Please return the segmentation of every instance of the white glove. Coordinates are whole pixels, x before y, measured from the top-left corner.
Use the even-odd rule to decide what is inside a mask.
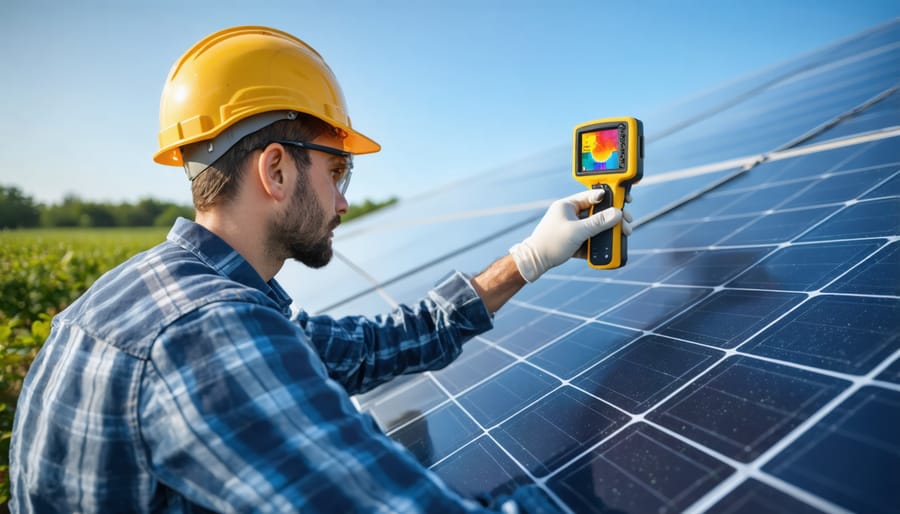
[[[590,208],[592,204],[598,203],[602,199],[604,192],[601,188],[581,192],[553,202],[531,235],[523,241],[511,247],[509,251],[520,273],[527,282],[533,282],[548,270],[563,263],[575,255],[587,239],[613,227],[622,220],[623,232],[626,236],[631,234],[631,216],[619,209],[611,207],[588,217],[580,218],[579,213]]]

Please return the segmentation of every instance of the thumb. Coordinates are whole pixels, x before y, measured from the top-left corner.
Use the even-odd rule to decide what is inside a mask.
[[[621,210],[616,208],[611,207],[579,221],[582,226],[587,229],[591,237],[611,228],[621,221],[623,215]]]

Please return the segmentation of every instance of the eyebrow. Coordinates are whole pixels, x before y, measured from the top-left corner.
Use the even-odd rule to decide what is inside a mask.
[[[350,157],[346,157],[333,155],[329,157],[332,164],[336,163],[347,166],[346,165],[352,162],[352,156]]]

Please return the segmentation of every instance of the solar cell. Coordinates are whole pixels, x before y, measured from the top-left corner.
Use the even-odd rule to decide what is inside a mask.
[[[841,277],[834,283],[824,289],[829,292],[869,294],[900,296],[900,243],[896,241],[884,247]]]
[[[849,510],[860,512],[894,513],[900,502],[900,432],[900,392],[876,387],[869,386],[862,388],[833,410],[819,423],[813,427],[763,468],[778,477],[821,496]]]
[[[432,381],[425,379],[417,380],[412,386],[407,387],[393,395],[385,395],[384,399],[376,398],[365,408],[385,430],[391,430],[410,421],[419,415],[446,401],[447,397]]]
[[[601,401],[574,388],[566,386],[558,389],[517,414],[491,432],[495,439],[520,463],[532,474],[539,477],[547,475],[605,438],[630,421],[629,416]]]
[[[638,226],[629,241],[629,264],[620,270],[598,272],[575,260],[552,270],[497,313],[494,329],[469,342],[454,365],[422,376],[402,377],[356,399],[359,407],[453,488],[468,497],[511,492],[518,485],[533,483],[572,512],[836,512],[893,512],[900,503],[900,155],[900,92],[900,19],[697,98],[657,118],[647,117],[648,141],[645,181],[633,190]],[[311,284],[333,287],[308,304],[331,314],[374,314],[416,299],[451,268],[475,272],[528,234],[549,200],[572,193],[568,147],[559,147],[539,159],[455,184],[342,227],[336,245],[343,259],[335,281],[327,270]],[[303,293],[290,291],[304,307]]]
[[[900,359],[897,359],[880,374],[875,379],[896,383],[894,384],[900,384]]]
[[[695,376],[704,371],[723,355],[721,351],[671,340],[660,336],[651,335],[643,337],[601,362],[573,380],[574,385],[626,411],[636,414],[644,412]]]
[[[649,414],[647,418],[735,460],[748,463],[766,450],[833,398],[851,383],[836,378],[771,362],[738,356],[728,358]]]
[[[653,328],[696,301],[710,292],[712,289],[685,287],[656,287],[647,290],[624,304],[603,315],[599,319],[611,323],[638,329],[648,329]]]
[[[429,466],[443,459],[466,443],[474,439],[481,434],[481,430],[470,417],[454,404],[448,403],[422,417],[414,418],[415,420],[391,433],[391,437],[408,448],[423,465]]]
[[[570,379],[604,358],[623,347],[631,341],[640,336],[640,332],[599,323],[587,323],[531,356],[529,361],[563,379]]]
[[[867,200],[855,202],[851,202],[835,216],[800,237],[797,241],[818,241],[832,239],[843,239],[867,237],[885,237],[894,236],[900,232],[900,198],[895,197],[876,200]]]
[[[727,285],[731,287],[803,291],[811,291],[819,289],[832,281],[849,268],[876,250],[882,243],[877,240],[863,240],[788,246],[777,251]]]
[[[779,490],[755,479],[748,479],[736,488],[727,496],[707,511],[712,514],[757,514],[762,512],[776,514],[815,514],[823,512]]]
[[[476,384],[489,377],[501,369],[506,367],[514,361],[513,357],[477,339],[466,344],[460,357],[455,361],[453,365],[433,373],[436,380],[451,394],[456,394]]]
[[[661,334],[726,349],[733,348],[769,324],[794,305],[805,299],[805,295],[768,291],[740,290],[724,290],[710,296],[694,308],[680,315],[657,330]]]
[[[538,311],[525,307],[513,307],[497,315],[495,319],[495,328],[482,336],[486,339],[521,356],[528,354],[552,340],[573,329],[581,323],[579,320],[564,316]]]
[[[519,363],[503,371],[487,382],[482,383],[459,396],[458,401],[483,428],[492,427],[544,395],[560,384],[560,381],[550,375],[524,363]]]
[[[877,130],[887,126],[900,126],[900,96],[895,89],[891,94],[882,99],[878,103],[838,125],[810,139],[804,144],[812,144],[866,132]]]
[[[638,422],[630,425],[548,480],[550,489],[576,512],[603,513],[612,508],[627,512],[681,512],[722,480],[733,472],[733,468],[711,456],[645,423]]]
[[[865,374],[900,348],[900,334],[897,330],[897,321],[900,317],[900,302],[896,299],[844,296],[821,295],[810,299],[758,337],[740,347],[741,351],[805,365],[851,374]]]
[[[515,487],[532,483],[520,466],[515,462],[487,436],[482,436],[436,465],[432,468],[448,485],[461,494],[470,498],[511,494]]]

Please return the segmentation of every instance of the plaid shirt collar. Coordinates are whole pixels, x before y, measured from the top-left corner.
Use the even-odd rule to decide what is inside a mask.
[[[251,266],[249,262],[221,238],[203,226],[184,218],[178,218],[167,236],[168,241],[181,247],[190,252],[203,262],[230,279],[263,292],[277,304],[285,316],[290,316],[292,300],[287,293],[274,278],[268,282],[264,281],[257,271]]]

